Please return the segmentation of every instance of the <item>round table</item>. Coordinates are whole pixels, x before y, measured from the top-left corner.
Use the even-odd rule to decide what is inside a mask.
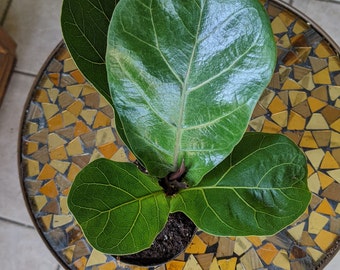
[[[185,251],[175,259],[155,269],[170,270],[193,269],[197,270],[240,269],[279,269],[306,270],[323,268],[336,253],[339,247],[340,220],[340,70],[339,49],[324,32],[302,14],[287,5],[274,1],[264,3],[272,22],[272,27],[277,44],[278,57],[277,66],[271,82],[265,90],[255,109],[248,130],[285,134],[303,149],[308,160],[308,185],[313,194],[311,202],[305,213],[293,224],[277,234],[269,237],[217,237],[198,231]],[[135,158],[122,143],[116,133],[112,108],[108,104],[84,78],[75,65],[65,45],[61,42],[51,54],[42,68],[33,86],[24,110],[19,145],[19,169],[23,191],[30,214],[40,235],[59,262],[66,269],[142,269],[142,268],[124,264],[112,256],[99,253],[89,245],[69,211],[66,203],[68,192],[77,173],[92,160],[102,157],[119,161],[133,162]]]

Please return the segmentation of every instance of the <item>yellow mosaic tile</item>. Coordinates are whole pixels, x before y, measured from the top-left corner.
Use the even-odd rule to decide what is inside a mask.
[[[338,237],[337,235],[331,232],[325,230],[321,230],[319,234],[316,237],[314,241],[322,250],[322,251],[326,252],[337,239]]]
[[[271,23],[274,34],[277,34],[287,32],[288,29],[287,28],[283,22],[280,17],[276,17],[272,22],[273,23]]]
[[[324,130],[329,129],[327,122],[321,113],[313,113],[309,121],[306,126],[306,129],[309,130]]]
[[[103,113],[99,111],[96,116],[93,124],[93,128],[96,129],[96,128],[109,126],[111,123],[111,119]]]
[[[302,236],[303,230],[304,232],[305,224],[307,223],[303,222],[302,223],[287,230],[288,232],[293,238],[296,242],[299,242]]]
[[[315,84],[331,84],[331,81],[328,68],[326,68],[313,75],[313,80]]]
[[[289,91],[289,99],[292,107],[294,107],[299,104],[306,100],[307,100],[307,94],[305,92],[299,91]]]
[[[264,239],[265,241],[265,237],[251,236],[246,238],[256,247],[258,247],[262,245],[263,241]]]
[[[332,155],[329,151],[326,151],[325,155],[321,163],[320,168],[323,169],[335,169],[339,168],[339,165]]]
[[[217,257],[215,257],[212,262],[210,266],[209,270],[220,270],[217,259],[215,258]]]
[[[83,109],[85,110],[82,110],[81,114],[80,114],[83,119],[85,120],[86,124],[91,126],[92,125],[94,120],[97,113],[97,110],[87,109]]]
[[[67,154],[66,150],[64,146],[59,146],[61,147],[58,147],[54,149],[50,150],[50,151],[49,155],[52,160],[67,160],[68,157]]]
[[[283,11],[278,14],[279,17],[286,27],[289,27],[296,19],[296,17],[291,13],[287,11]]]
[[[196,234],[193,239],[189,245],[186,250],[186,253],[193,254],[201,254],[205,253],[207,246]]]
[[[237,262],[237,258],[232,258],[230,259],[226,259],[218,260],[218,263],[220,270],[234,270],[236,266]]]
[[[336,181],[339,183],[340,183],[340,169],[336,169],[334,170],[328,170],[327,172],[329,175],[330,176]]]
[[[46,196],[42,195],[37,195],[33,197],[33,205],[34,203],[33,207],[34,207],[36,211],[41,211],[46,204],[47,203],[47,199]]]
[[[67,107],[67,110],[75,116],[78,117],[82,111],[82,110],[84,106],[83,102],[79,100],[76,100],[76,101],[72,103],[72,104]]]
[[[48,89],[47,91],[49,98],[52,102],[53,103],[55,103],[59,94],[59,90],[56,88],[51,88],[53,89]]]
[[[286,111],[282,111],[277,113],[272,114],[271,119],[277,124],[281,127],[286,127],[288,122],[288,111],[284,110]]]
[[[291,111],[289,115],[288,122],[288,126],[286,127],[290,130],[303,130],[305,129],[306,119],[297,113],[293,111]]]
[[[71,72],[70,73],[70,74],[77,82],[81,84],[81,83],[85,83],[85,79],[81,72],[77,69],[78,70],[75,70]]]
[[[339,57],[335,56],[332,56],[328,58],[328,63],[329,71],[332,72],[336,71],[340,71],[340,62]]]
[[[327,217],[318,213],[313,211],[310,214],[308,225],[308,232],[312,234],[319,234],[321,231],[329,221]]]
[[[74,137],[78,137],[79,136],[90,132],[91,130],[83,121],[79,120],[77,121],[76,121],[74,129]]]
[[[331,216],[336,216],[336,214],[329,202],[325,197],[316,209],[316,213],[317,212],[321,214],[325,214]]]
[[[116,264],[112,261],[98,266],[97,267],[96,269],[92,269],[95,270],[116,270],[117,268]]]
[[[26,173],[27,177],[32,177],[38,175],[40,171],[39,166],[39,162],[35,160],[29,159],[25,159],[23,163],[24,165],[25,171],[25,175]]]
[[[47,92],[44,90],[41,89],[37,90],[34,94],[34,95],[33,99],[38,102],[41,103],[49,103],[49,98]],[[51,87],[46,87],[49,88]]]
[[[193,255],[190,255],[186,263],[184,268],[182,269],[185,270],[203,270]]]
[[[298,90],[303,88],[299,83],[292,79],[288,78],[284,83],[282,87],[281,86],[281,90]]]
[[[275,96],[275,92],[271,90],[267,89],[265,89],[263,93],[259,102],[259,104],[261,104],[263,108],[267,108]]]
[[[340,147],[340,133],[332,131],[331,130],[330,143],[330,147],[334,148],[336,147]]]
[[[184,268],[185,264],[185,262],[183,261],[179,261],[173,260],[167,263],[166,264],[166,269],[169,270],[182,270]]]
[[[300,147],[309,148],[317,148],[319,147],[316,142],[312,134],[313,133],[309,131],[305,131],[303,134],[303,135],[299,144]]]
[[[316,112],[321,109],[327,106],[327,103],[323,101],[313,97],[309,97],[308,99],[308,103],[312,113]]]
[[[307,90],[312,91],[315,87],[315,85],[313,81],[313,77],[311,72],[310,72],[302,78],[298,83],[302,86]]]
[[[48,120],[48,128],[50,132],[51,132],[55,131],[64,127],[63,124],[63,118],[61,113],[58,113],[58,114],[52,117]]]
[[[75,123],[78,119],[74,114],[66,110],[62,112],[63,124],[64,127],[66,127],[70,125]]]
[[[106,255],[102,254],[104,253],[99,252],[94,249],[93,250],[90,255],[86,265],[86,267],[88,267],[105,263],[107,259]]]
[[[59,109],[57,105],[48,103],[43,103],[41,104],[44,112],[45,117],[47,120],[51,118],[53,116],[59,112]]]
[[[63,174],[65,173],[68,168],[70,164],[70,162],[63,161],[52,159],[54,160],[51,160],[49,164],[55,169],[59,172]]]
[[[273,264],[276,266],[281,268],[285,270],[289,270],[291,269],[289,259],[288,260],[288,255],[286,251],[284,250],[280,250],[276,257],[273,260]]]
[[[103,128],[97,131],[96,138],[96,146],[99,146],[108,143],[115,142],[116,140],[111,128],[112,127],[105,127],[107,128]]]
[[[50,133],[48,136],[48,146],[49,150],[51,150],[64,145],[68,142],[67,141],[60,137],[58,134],[54,133]]]
[[[81,84],[77,84],[73,85],[70,85],[66,87],[67,90],[73,97],[78,98],[80,95],[83,89],[83,85]]]
[[[277,41],[277,45],[279,46],[287,49],[291,47],[290,39],[289,38],[287,34],[283,36]]]
[[[48,164],[45,164],[40,172],[39,176],[36,178],[39,180],[46,180],[54,178],[54,176],[55,176],[57,172],[56,171],[53,167]]]
[[[39,220],[41,225],[43,226],[44,231],[46,231],[50,229],[51,222],[52,222],[53,215],[52,214],[48,214],[50,215],[46,215],[39,218],[41,219]]]
[[[52,198],[56,198],[58,195],[58,191],[55,183],[54,180],[52,180],[48,182],[39,189],[40,193],[41,193],[48,197]]]
[[[83,154],[83,150],[82,143],[79,137],[77,137],[71,141],[66,147],[66,150],[69,156],[75,156]]]
[[[330,85],[329,87],[328,85],[329,91],[330,99],[333,101],[338,99],[340,96],[340,86],[338,86]]]
[[[265,119],[263,123],[262,132],[273,133],[280,133],[282,129],[282,127],[278,125],[273,122],[266,119]]]
[[[72,222],[73,218],[73,216],[71,215],[54,215],[53,218],[52,227],[55,228],[61,227],[71,222]]]
[[[70,213],[67,202],[67,197],[65,196],[59,196],[60,206],[60,208],[61,214],[66,215]]]
[[[309,254],[312,258],[314,262],[318,262],[324,255],[325,254],[320,251],[316,249],[311,247],[307,247],[306,250],[307,254]]]
[[[80,167],[73,163],[72,163],[70,167],[69,171],[67,175],[67,179],[71,181],[75,181],[74,180],[76,176],[79,172],[81,169]]]
[[[72,58],[67,58],[69,59],[65,59],[64,62],[63,68],[64,72],[69,72],[74,70],[78,68],[77,67],[75,63]]]
[[[99,151],[103,154],[104,157],[108,159],[112,158],[113,155],[117,152],[119,148],[112,142],[113,143],[107,143],[102,145],[98,147]]]
[[[234,252],[239,256],[243,254],[248,250],[251,248],[252,244],[246,237],[237,237],[235,243]]]
[[[264,122],[266,118],[265,116],[262,116],[258,117],[254,119],[249,122],[249,126],[253,128],[254,130],[258,132],[262,131],[262,128],[264,124]]]
[[[334,182],[334,179],[324,173],[320,171],[317,171],[321,187],[323,189],[327,188],[328,186]]]
[[[262,260],[267,264],[271,264],[273,260],[277,255],[279,251],[272,243],[267,243],[257,250],[257,253]]]
[[[315,173],[311,175],[307,180],[308,187],[311,192],[318,193],[321,187],[319,178],[318,177],[317,173]]]
[[[298,20],[297,20],[294,26],[293,31],[295,34],[299,34],[303,32],[309,28],[308,24],[304,21],[300,19]]]
[[[39,143],[37,142],[29,141],[25,141],[23,146],[24,150],[23,150],[25,155],[29,155],[35,152],[39,149]]]
[[[320,58],[325,58],[336,55],[335,54],[334,51],[330,48],[329,44],[324,40],[323,42],[322,40],[315,50],[315,54]]]

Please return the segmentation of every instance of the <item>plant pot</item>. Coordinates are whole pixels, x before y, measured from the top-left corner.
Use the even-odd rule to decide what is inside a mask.
[[[308,160],[309,176],[308,181],[309,187],[313,193],[313,198],[306,212],[293,224],[275,235],[268,237],[216,237],[197,231],[188,247],[174,259],[155,268],[158,269],[256,269],[260,268],[273,269],[322,269],[339,249],[340,218],[340,70],[339,49],[324,32],[308,19],[287,5],[273,1],[266,5],[278,46],[278,62],[273,78],[256,107],[249,125],[249,130],[285,134],[298,144],[305,152]],[[115,129],[113,111],[103,98],[87,83],[74,64],[64,44],[60,43],[43,66],[33,86],[27,102],[22,120],[22,132],[19,136],[19,169],[23,191],[28,209],[40,235],[62,266],[68,269],[136,269],[136,267],[126,264],[120,258],[99,253],[91,248],[69,212],[66,204],[67,194],[76,174],[91,160],[100,157],[129,162],[134,162],[135,158],[120,141]],[[159,263],[147,263],[153,265]]]

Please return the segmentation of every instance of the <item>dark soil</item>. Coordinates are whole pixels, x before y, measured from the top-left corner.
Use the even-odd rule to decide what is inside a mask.
[[[161,232],[157,237],[150,248],[147,249],[135,254],[118,257],[122,262],[141,266],[149,266],[163,264],[177,256],[186,248],[191,241],[196,231],[196,227],[192,221],[182,213],[181,212],[170,214],[167,224]]]

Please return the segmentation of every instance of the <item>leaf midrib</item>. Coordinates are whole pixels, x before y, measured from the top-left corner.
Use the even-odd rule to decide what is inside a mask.
[[[174,152],[173,166],[174,170],[176,170],[179,162],[179,157],[181,145],[182,136],[183,132],[182,124],[184,120],[184,113],[186,105],[188,88],[188,82],[190,75],[192,67],[194,56],[196,52],[198,43],[198,38],[202,21],[203,11],[207,0],[204,0],[201,7],[200,15],[196,31],[195,41],[190,59],[189,61],[187,73],[186,73],[183,85],[182,86],[181,99],[179,117],[177,125],[177,129],[176,136]]]

